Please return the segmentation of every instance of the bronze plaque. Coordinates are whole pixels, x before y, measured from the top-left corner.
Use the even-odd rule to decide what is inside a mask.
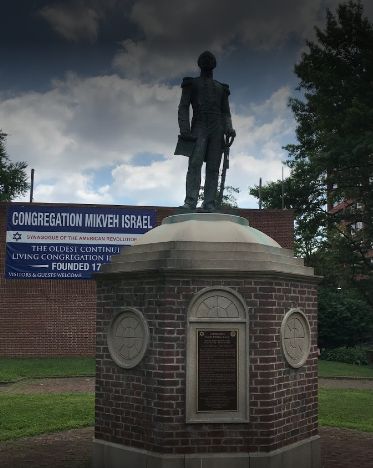
[[[238,411],[238,373],[237,369],[238,365],[238,330],[204,329],[197,329],[197,386],[197,412],[212,411]]]

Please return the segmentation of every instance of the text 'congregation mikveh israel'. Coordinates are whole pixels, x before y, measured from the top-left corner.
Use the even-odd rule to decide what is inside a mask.
[[[12,222],[14,226],[22,226],[27,225],[34,226],[57,227],[71,227],[122,228],[132,228],[149,229],[153,228],[150,216],[146,215],[128,215],[108,214],[76,213],[63,212],[59,213],[41,212],[29,212],[19,211],[12,214]]]

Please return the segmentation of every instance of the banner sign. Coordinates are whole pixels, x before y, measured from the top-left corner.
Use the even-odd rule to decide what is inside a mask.
[[[5,277],[12,279],[39,279],[43,278],[52,279],[90,279],[93,273],[99,271],[102,264],[110,262],[111,256],[119,253],[122,246],[132,245],[137,239],[156,225],[156,211],[148,209],[133,209],[110,207],[66,207],[38,206],[32,205],[17,205],[8,207],[7,232],[6,240],[7,250]]]

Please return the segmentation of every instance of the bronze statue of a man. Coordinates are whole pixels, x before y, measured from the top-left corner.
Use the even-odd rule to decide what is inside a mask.
[[[179,143],[174,154],[183,154],[189,156],[189,162],[186,180],[186,198],[182,208],[194,210],[197,204],[201,181],[201,170],[204,160],[206,164],[206,172],[204,190],[203,210],[212,211],[216,209],[215,203],[217,192],[219,172],[225,137],[233,139],[236,134],[232,126],[228,97],[230,93],[229,86],[213,79],[213,70],[216,66],[216,58],[210,51],[204,51],[198,59],[198,65],[201,71],[200,76],[195,78],[188,77],[184,78],[181,85],[182,93],[178,111],[178,121],[180,130]],[[189,116],[191,105],[193,110],[192,123]]]

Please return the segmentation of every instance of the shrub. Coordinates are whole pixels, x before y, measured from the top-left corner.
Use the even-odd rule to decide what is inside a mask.
[[[373,309],[356,290],[349,289],[343,290],[338,290],[330,288],[320,288],[319,295],[319,348],[332,348],[344,346],[351,347],[363,343],[372,336],[373,330]]]
[[[366,354],[367,348],[361,346],[351,347],[346,347],[341,347],[330,349],[325,349],[321,351],[320,358],[324,360],[330,361],[334,361],[352,364],[363,365],[368,365],[367,352]]]

